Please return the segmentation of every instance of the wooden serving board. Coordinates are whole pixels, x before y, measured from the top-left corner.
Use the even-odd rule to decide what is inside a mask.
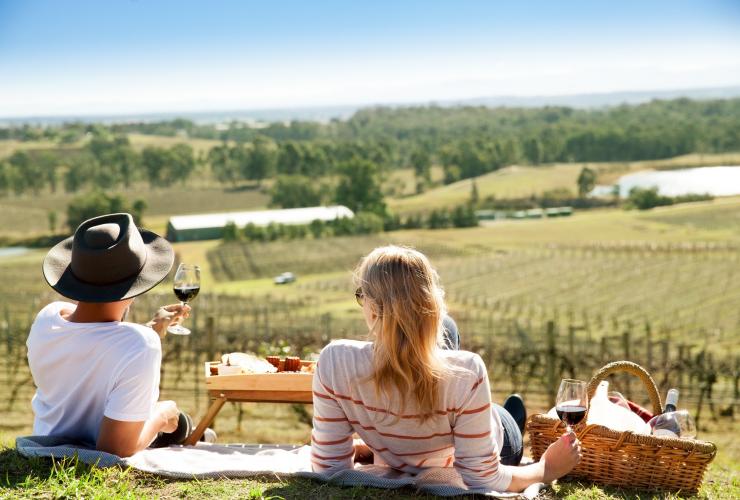
[[[306,393],[309,401],[311,398],[313,373],[307,372],[285,372],[256,374],[212,375],[212,367],[216,366],[221,362],[207,362],[205,367],[206,377],[206,387],[209,392],[240,391],[245,391],[264,394],[270,400],[276,400],[280,395],[274,393]],[[302,361],[300,365],[305,366],[315,363],[310,361]]]

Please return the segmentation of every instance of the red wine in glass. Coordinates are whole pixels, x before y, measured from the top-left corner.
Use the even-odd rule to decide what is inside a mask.
[[[201,286],[184,286],[182,287],[174,287],[174,292],[177,297],[181,302],[186,303],[192,301],[198,294]]]
[[[556,400],[556,412],[558,416],[566,425],[567,432],[571,432],[571,427],[581,422],[587,413],[588,405],[587,383],[583,381],[571,379],[565,379],[561,381]]]
[[[178,299],[181,301],[181,306],[193,300],[198,295],[200,288],[200,268],[197,266],[180,263],[174,277],[173,290]],[[177,335],[188,335],[192,332],[183,326],[176,324],[168,327],[167,332]]]
[[[586,412],[586,408],[582,406],[556,406],[556,412],[559,418],[568,426],[572,426],[576,425],[582,421],[585,416]]]

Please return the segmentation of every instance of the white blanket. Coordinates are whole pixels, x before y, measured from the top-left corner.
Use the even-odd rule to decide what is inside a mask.
[[[311,478],[343,486],[365,486],[385,488],[415,487],[435,495],[450,496],[474,493],[501,498],[517,498],[517,494],[467,489],[455,468],[430,468],[417,475],[401,472],[386,466],[358,465],[354,469],[332,473],[315,473],[310,470],[310,446],[260,445],[229,445],[200,443],[196,446],[175,446],[164,448],[144,450],[127,459],[74,444],[65,439],[45,436],[16,438],[16,446],[21,455],[59,458],[77,456],[80,461],[104,467],[117,465],[126,466],[157,475],[173,478],[241,478],[267,474],[292,475]],[[529,487],[520,497],[533,499],[545,485],[540,483]]]

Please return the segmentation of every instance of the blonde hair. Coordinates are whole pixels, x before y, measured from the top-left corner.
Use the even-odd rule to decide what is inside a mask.
[[[425,421],[436,414],[440,400],[439,381],[449,369],[439,354],[439,342],[442,317],[446,311],[438,276],[425,255],[411,248],[397,246],[378,247],[362,260],[355,273],[356,284],[361,288],[365,300],[371,300],[378,318],[370,332],[375,334],[372,379],[378,396],[384,394],[389,402],[393,400],[393,388],[397,390],[400,397],[399,416],[403,411],[408,399],[412,399],[418,408],[420,421]]]

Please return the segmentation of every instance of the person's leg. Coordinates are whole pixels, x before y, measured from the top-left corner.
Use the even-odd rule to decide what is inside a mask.
[[[458,328],[454,320],[449,315],[445,315],[442,320],[443,328],[444,349],[459,350],[460,346],[460,338]]]
[[[514,418],[500,405],[493,403],[493,410],[499,414],[503,427],[504,441],[500,455],[500,460],[503,465],[519,465],[523,454],[523,442],[522,435]]]

